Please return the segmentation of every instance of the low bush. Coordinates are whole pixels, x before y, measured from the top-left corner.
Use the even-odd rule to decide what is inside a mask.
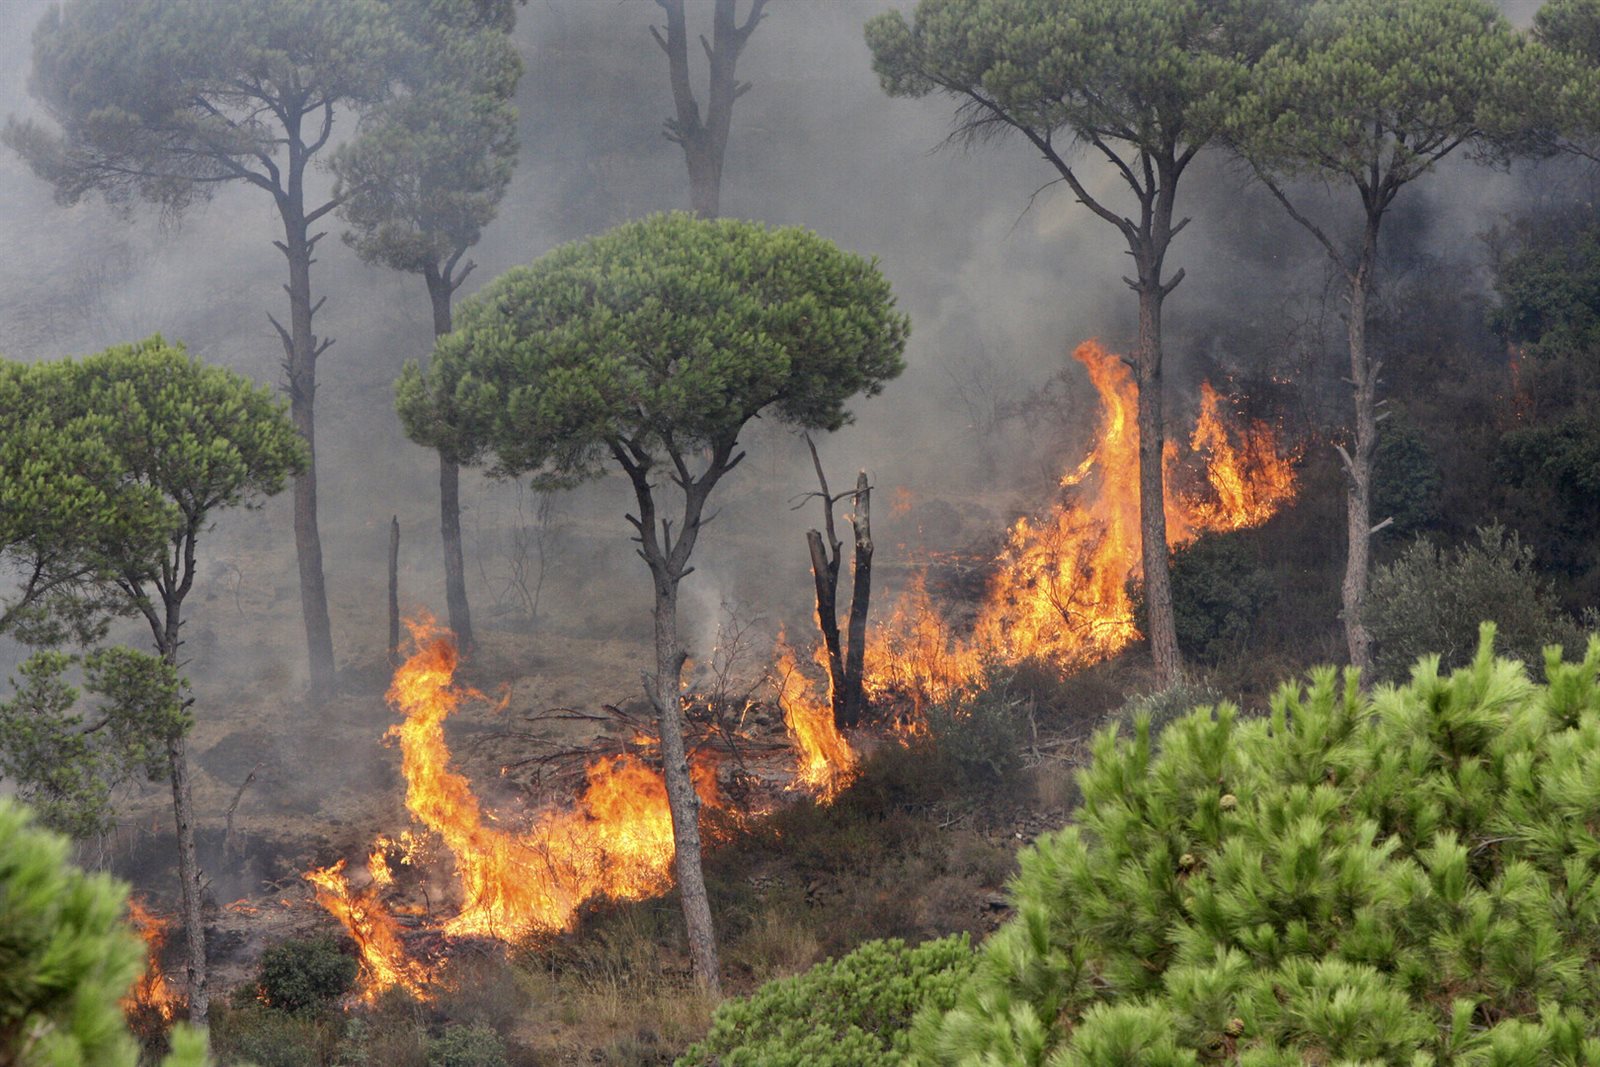
[[[935,705],[928,710],[927,718],[930,737],[940,759],[959,788],[966,791],[1002,785],[1011,781],[1021,767],[1021,754],[1025,741],[1029,706],[1027,698],[1013,692],[1006,677],[993,677],[980,689],[957,702]]]
[[[442,1034],[430,1042],[428,1048],[428,1067],[507,1067],[505,1044],[495,1029],[481,1023],[467,1025],[454,1025],[446,1027]]]
[[[1446,670],[1463,665],[1471,657],[1481,621],[1496,621],[1500,649],[1508,655],[1535,663],[1548,643],[1577,647],[1583,636],[1557,603],[1552,585],[1537,574],[1532,551],[1514,533],[1494,525],[1477,530],[1477,541],[1444,551],[1419,538],[1392,564],[1376,568],[1366,602],[1365,621],[1375,643],[1375,668],[1380,679],[1396,680],[1421,656],[1436,652]]]
[[[966,936],[955,936],[910,947],[898,940],[868,942],[840,960],[825,962],[798,976],[769,982],[747,998],[727,1001],[716,1010],[708,1036],[677,1060],[678,1067],[874,1067],[900,1064],[907,1054],[911,1026],[920,1011],[941,1012],[950,1007],[971,972],[973,957]]]
[[[1097,734],[1074,823],[1025,850],[1012,891],[1016,917],[988,940],[955,1008],[915,1029],[915,1059],[923,1064],[1050,1065],[1058,1067],[1345,1064],[1474,1067],[1600,1064],[1600,985],[1593,980],[1600,945],[1600,639],[1591,641],[1582,663],[1547,662],[1544,685],[1531,682],[1522,664],[1492,655],[1493,627],[1486,626],[1471,666],[1445,677],[1435,657],[1420,661],[1407,685],[1363,692],[1354,675],[1323,669],[1276,693],[1268,717],[1245,719],[1230,705],[1198,709],[1167,727],[1158,753],[1147,725],[1126,739],[1112,726]]]
[[[295,1014],[312,1013],[328,1009],[353,988],[358,969],[355,958],[343,952],[339,944],[330,937],[319,937],[286,940],[269,948],[263,953],[256,975],[256,993],[263,1004],[278,1011]]]

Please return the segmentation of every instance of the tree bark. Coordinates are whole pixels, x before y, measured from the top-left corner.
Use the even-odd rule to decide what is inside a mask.
[[[467,593],[460,516],[459,487],[460,468],[458,461],[442,448],[439,452],[440,468],[440,523],[449,625],[463,654],[469,654],[476,645]],[[425,273],[432,309],[434,333],[436,338],[449,334],[453,328],[452,297],[466,271],[457,279],[434,269]]]
[[[1148,632],[1158,687],[1164,690],[1181,682],[1183,668],[1177,644],[1167,545],[1163,472],[1164,431],[1161,317],[1164,294],[1158,284],[1139,289],[1139,335],[1136,373],[1138,384],[1137,420],[1139,432],[1139,459],[1141,550]]]
[[[285,242],[279,246],[288,260],[291,325],[287,334],[278,326],[286,351],[291,420],[306,442],[309,460],[306,469],[295,478],[293,487],[294,525],[303,616],[308,646],[311,699],[325,700],[335,688],[335,669],[318,519],[315,424],[316,361],[329,342],[318,340],[313,331],[314,306],[311,295],[310,271],[316,238],[308,235],[309,223],[304,213],[300,179],[303,162],[291,137],[290,189],[278,201],[285,229]]]
[[[677,579],[659,573],[655,577],[654,623],[656,662],[652,700],[658,714],[663,769],[674,833],[674,864],[695,977],[712,997],[720,997],[720,978],[714,927],[702,870],[702,845],[699,827],[700,802],[690,774],[681,723],[681,671],[685,656],[677,635]]]
[[[203,874],[198,863],[195,840],[195,822],[191,782],[187,771],[186,736],[181,731],[166,739],[173,796],[181,889],[182,919],[186,942],[185,968],[190,1021],[201,1028],[207,1026],[209,1003],[202,893]]]
[[[806,533],[814,581],[816,604],[816,617],[828,659],[831,702],[836,725],[842,725],[844,717],[844,660],[837,615],[837,584],[839,564],[839,545],[834,543],[831,557],[824,547],[822,532],[813,529]],[[823,504],[831,509],[831,503],[825,499]]]
[[[720,997],[720,977],[714,926],[702,870],[698,799],[689,770],[682,729],[681,670],[686,657],[677,630],[677,584],[691,571],[688,562],[702,525],[705,502],[718,480],[741,461],[744,454],[734,455],[735,441],[714,444],[705,472],[693,477],[682,454],[672,453],[673,480],[682,489],[685,503],[675,540],[670,519],[659,521],[650,476],[653,459],[633,441],[616,441],[612,451],[632,481],[639,514],[629,517],[638,533],[639,553],[650,569],[654,593],[655,675],[647,677],[646,689],[658,717],[663,770],[674,834],[674,863],[695,978],[712,997]]]
[[[859,472],[851,521],[854,531],[853,585],[851,605],[848,622],[848,642],[844,674],[844,692],[841,728],[854,728],[859,725],[864,703],[862,688],[870,595],[872,561],[874,549],[870,525],[870,488],[865,470]]]
[[[1354,412],[1353,439],[1350,451],[1341,455],[1347,474],[1347,563],[1341,585],[1342,614],[1351,666],[1369,675],[1372,667],[1371,638],[1363,617],[1370,565],[1372,475],[1377,438],[1376,396],[1378,365],[1369,355],[1365,333],[1366,309],[1375,261],[1379,219],[1370,217],[1362,251],[1355,271],[1349,277],[1349,302],[1347,327]]]
[[[713,218],[720,214],[720,184],[734,101],[750,87],[736,80],[736,65],[740,54],[761,17],[766,0],[754,0],[743,24],[737,22],[736,0],[715,0],[712,38],[700,38],[710,66],[708,108],[704,121],[694,95],[689,70],[688,34],[683,0],[656,0],[666,14],[667,32],[652,31],[669,60],[669,75],[676,115],[666,123],[666,135],[683,148],[690,184],[692,210],[702,217]]]

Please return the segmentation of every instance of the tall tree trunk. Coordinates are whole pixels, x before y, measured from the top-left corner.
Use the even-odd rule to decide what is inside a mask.
[[[1357,269],[1349,278],[1349,301],[1347,329],[1354,408],[1353,440],[1350,451],[1341,455],[1347,473],[1347,560],[1341,587],[1342,615],[1351,665],[1370,675],[1372,639],[1363,618],[1370,563],[1372,475],[1377,437],[1376,396],[1378,365],[1369,355],[1365,333],[1365,315],[1376,251],[1377,225],[1372,221]]]
[[[167,738],[167,749],[174,806],[181,890],[182,919],[187,948],[185,962],[190,1021],[201,1028],[207,1025],[209,1003],[205,933],[202,903],[202,875],[196,852],[192,790],[187,764],[185,733],[179,732]]]
[[[677,637],[677,578],[652,565],[655,592],[654,623],[656,662],[652,700],[658,715],[663,769],[674,833],[674,862],[694,972],[698,981],[714,997],[720,996],[720,980],[714,929],[702,868],[699,817],[700,802],[689,771],[681,721],[681,671],[685,656]]]
[[[314,335],[310,275],[315,238],[310,238],[299,192],[298,176],[291,170],[291,192],[279,202],[287,237],[281,248],[288,260],[290,279],[287,287],[291,308],[291,327],[284,339],[287,354],[291,420],[307,444],[309,461],[305,470],[295,478],[293,489],[294,524],[303,615],[308,647],[311,693],[313,700],[324,700],[334,689],[335,669],[318,519],[314,408],[316,387],[316,360],[327,345]]]
[[[440,521],[449,624],[463,653],[470,653],[475,643],[467,594],[460,517],[459,487],[460,469],[457,461],[441,449],[439,453]],[[425,275],[431,302],[435,338],[451,333],[453,325],[452,298],[457,283],[435,271],[427,271]]]
[[[851,521],[854,531],[853,588],[847,630],[848,642],[844,675],[843,728],[853,728],[859,725],[864,701],[862,687],[871,583],[871,572],[874,549],[870,526],[870,488],[865,470],[859,472]]]
[[[1140,518],[1144,591],[1150,642],[1158,686],[1164,690],[1181,682],[1182,666],[1177,643],[1167,547],[1163,471],[1164,425],[1162,389],[1162,358],[1161,313],[1165,295],[1158,281],[1143,283],[1139,288],[1139,333],[1136,371],[1138,386],[1137,418],[1139,437]]]
[[[666,14],[666,33],[651,29],[669,60],[669,75],[676,115],[667,122],[667,136],[683,147],[690,184],[692,209],[704,219],[720,215],[720,184],[734,101],[750,87],[736,80],[736,66],[740,54],[762,16],[766,0],[753,0],[744,23],[739,24],[736,13],[737,0],[715,0],[711,38],[700,37],[709,63],[708,105],[704,119],[693,93],[689,67],[688,33],[683,0],[656,0]]]
[[[175,830],[180,876],[182,921],[186,943],[185,971],[191,1023],[201,1027],[207,1026],[209,1006],[208,976],[202,890],[203,874],[198,862],[195,838],[195,820],[191,782],[187,765],[186,729],[181,726],[166,739],[170,778],[174,803]],[[170,572],[177,578],[178,585],[164,584],[160,589],[163,611],[160,619],[146,611],[160,657],[176,671],[181,640],[181,604],[195,576],[194,533],[192,527],[181,537],[179,554]]]

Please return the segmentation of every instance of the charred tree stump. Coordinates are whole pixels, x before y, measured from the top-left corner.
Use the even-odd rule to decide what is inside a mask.
[[[850,729],[859,725],[864,701],[862,690],[874,546],[870,526],[870,489],[866,471],[858,472],[851,522],[854,532],[853,585],[848,625],[848,646],[843,677],[842,726]]]
[[[805,438],[812,457],[819,484],[825,519],[824,532],[813,529],[806,533],[815,587],[817,620],[827,654],[832,712],[837,729],[852,728],[859,724],[862,707],[862,688],[873,547],[870,530],[870,488],[865,470],[859,472],[855,490],[835,496],[831,494],[815,445],[808,434]],[[856,532],[852,597],[848,620],[848,645],[841,641],[838,619],[837,585],[841,564],[842,543],[837,537],[833,509],[836,502],[848,496],[854,500],[850,520]]]

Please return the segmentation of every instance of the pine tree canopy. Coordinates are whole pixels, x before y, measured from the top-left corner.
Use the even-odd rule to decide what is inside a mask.
[[[1145,719],[1130,738],[1103,730],[1080,782],[1084,801],[1072,824],[1026,850],[1013,891],[1016,916],[982,947],[976,977],[951,1013],[923,1021],[915,1039],[927,1063],[1087,1067],[1231,1064],[1270,1067],[1304,1064],[1423,1065],[1600,1064],[1600,639],[1592,639],[1581,662],[1562,662],[1559,647],[1546,650],[1545,683],[1534,684],[1521,664],[1494,657],[1489,624],[1472,665],[1444,677],[1435,658],[1422,659],[1406,684],[1363,693],[1354,676],[1325,669],[1278,692],[1266,717],[1245,718],[1230,704],[1198,708],[1154,738]]]

